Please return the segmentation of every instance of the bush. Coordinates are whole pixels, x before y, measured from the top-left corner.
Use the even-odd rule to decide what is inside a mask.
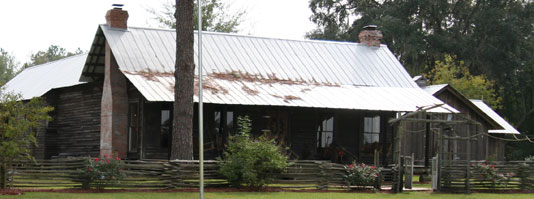
[[[345,178],[349,184],[349,185],[354,186],[367,186],[374,185],[378,179],[379,174],[381,170],[380,168],[377,168],[373,166],[367,165],[362,163],[362,164],[353,163],[345,166],[345,169],[346,173]]]
[[[112,156],[108,156],[103,159],[95,158],[87,158],[85,161],[85,168],[79,172],[81,176],[82,182],[82,188],[88,189],[94,187],[97,189],[103,189],[107,186],[119,183],[124,177],[124,173],[122,172],[124,164],[120,158],[113,158]]]
[[[497,170],[494,166],[493,164],[480,163],[474,164],[473,162],[472,166],[475,167],[474,172],[476,172],[480,175],[479,177],[483,180],[487,180],[492,182],[493,186],[498,185],[496,184],[506,183],[508,179],[508,177],[503,174],[497,172]]]
[[[220,159],[220,166],[219,173],[227,179],[231,185],[237,187],[245,185],[251,187],[260,187],[271,182],[276,176],[284,171],[288,165],[287,161],[288,157],[282,154],[279,146],[277,146],[274,140],[268,139],[262,136],[257,139],[254,139],[249,136],[250,128],[250,120],[248,116],[238,117],[238,123],[239,131],[238,135],[230,137],[227,148],[223,155],[224,159]]]

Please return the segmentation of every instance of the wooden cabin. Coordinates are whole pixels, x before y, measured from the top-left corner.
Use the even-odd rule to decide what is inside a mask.
[[[387,46],[369,40],[361,43],[280,39],[221,33],[205,32],[203,36],[203,82],[205,150],[206,158],[214,158],[220,155],[228,138],[236,129],[237,116],[250,115],[254,135],[270,135],[289,148],[291,157],[297,159],[326,159],[342,162],[372,162],[376,150],[383,165],[391,159],[393,130],[387,122],[401,112],[410,112],[424,106],[444,103],[424,91],[415,83]],[[39,66],[47,69],[41,75],[59,74],[56,78],[67,76],[76,78],[76,84],[47,88],[45,93],[35,94],[31,96],[44,96],[56,109],[52,114],[54,118],[39,135],[41,145],[36,149],[44,159],[60,156],[92,156],[114,154],[122,158],[139,159],[168,159],[171,145],[172,109],[174,97],[175,30],[130,27],[126,27],[126,19],[119,17],[110,17],[107,24],[98,26],[94,40],[84,62],[73,67],[77,72],[57,71],[53,64]],[[39,81],[26,76],[26,70],[21,73],[18,82]],[[453,108],[445,105],[433,112],[458,112]],[[115,7],[107,14],[124,16],[124,10]],[[195,115],[194,140],[196,146],[198,126]],[[198,89],[193,100],[198,102]]]
[[[447,84],[435,85],[426,85],[426,80],[420,76],[413,78],[422,89],[459,111],[461,113],[453,114],[435,114],[437,118],[445,120],[471,120],[476,122],[480,125],[466,124],[451,125],[452,134],[458,138],[472,137],[469,152],[469,158],[475,160],[492,160],[500,161],[505,160],[505,150],[506,142],[503,138],[511,138],[510,135],[520,133],[481,100],[468,99],[451,86]],[[439,145],[438,132],[431,132],[431,124],[422,122],[414,123],[416,122],[403,125],[409,132],[403,142],[402,153],[407,156],[414,155],[416,164],[429,166],[430,159],[437,154]],[[455,156],[450,159],[463,160],[467,159],[467,144],[465,139],[446,139],[443,144],[443,149],[453,156]]]

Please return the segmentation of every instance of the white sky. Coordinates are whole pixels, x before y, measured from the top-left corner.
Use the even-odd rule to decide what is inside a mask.
[[[105,12],[111,8],[111,4],[116,3],[125,4],[124,9],[129,12],[128,25],[140,27],[159,27],[158,23],[152,20],[152,15],[146,12],[146,8],[160,9],[162,3],[169,0],[31,0],[0,0],[0,47],[14,55],[21,64],[28,61],[31,54],[47,48],[51,45],[58,45],[72,52],[79,47],[83,50],[88,50],[96,32],[98,25],[105,23]],[[302,39],[307,31],[311,30],[315,26],[308,20],[312,13],[308,7],[308,0],[220,0],[228,5],[231,10],[242,9],[247,12],[243,23],[240,27],[240,34],[246,34],[269,37],[296,39]]]

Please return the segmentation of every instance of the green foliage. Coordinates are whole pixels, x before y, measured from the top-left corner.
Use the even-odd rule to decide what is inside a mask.
[[[251,126],[251,121],[248,115],[244,115],[246,116],[241,116],[237,118],[238,133],[242,136],[248,136],[250,133],[252,129]]]
[[[473,75],[483,74],[499,88],[496,94],[502,98],[502,109],[498,112],[504,116],[524,134],[534,136],[534,130],[534,107],[534,31],[534,1],[514,0],[493,0],[489,1],[477,0],[452,0],[448,1],[442,0],[431,1],[415,0],[345,0],[341,1],[325,0],[310,0],[309,4],[313,14],[310,18],[317,26],[314,30],[308,32],[307,37],[313,39],[352,41],[358,41],[357,37],[363,26],[371,24],[378,25],[378,29],[382,31],[384,36],[383,42],[388,46],[412,75],[418,75],[433,70],[437,60],[443,60],[446,55],[456,55],[458,60],[464,61],[466,69]],[[531,143],[512,143],[508,155],[512,154],[514,159],[523,159],[524,155],[533,153]],[[480,84],[484,84],[485,79],[476,79]],[[485,96],[484,100],[490,99]]]
[[[14,160],[34,160],[32,154],[32,146],[37,146],[37,142],[34,133],[34,131],[47,121],[51,119],[47,113],[53,110],[53,108],[45,105],[44,101],[39,98],[34,98],[26,102],[21,102],[21,96],[13,93],[7,93],[0,89],[0,189],[6,187],[7,172],[10,168]]]
[[[0,49],[0,86],[4,86],[3,85],[17,74],[17,68],[16,70],[17,63],[14,56],[10,55],[8,52],[1,48]]]
[[[237,13],[228,14],[227,12],[228,6],[219,0],[201,0],[202,8],[202,30],[206,31],[223,32],[238,32],[238,27],[241,23],[243,19],[242,18],[246,13],[246,11],[242,10],[235,12]],[[175,11],[176,11],[174,2],[168,1],[162,5],[162,11],[158,11],[154,9],[148,9],[147,11],[153,15],[155,20],[157,21],[165,27],[175,29],[176,27],[176,19],[174,15]],[[198,8],[194,0],[194,29],[198,31]]]
[[[378,179],[381,170],[380,168],[376,168],[373,166],[367,165],[362,163],[362,164],[353,163],[345,166],[345,169],[346,173],[345,178],[351,186],[367,186],[374,185]]]
[[[223,155],[224,159],[219,158],[220,164],[219,173],[223,176],[230,182],[232,186],[239,187],[244,185],[251,187],[260,187],[271,182],[276,176],[284,171],[288,165],[287,161],[288,157],[281,152],[280,147],[276,145],[275,141],[262,136],[257,139],[254,139],[249,136],[250,128],[250,120],[247,116],[241,117],[238,117],[239,132],[238,135],[232,136],[229,141],[227,148]]]
[[[67,50],[66,49],[56,45],[51,45],[47,49],[43,51],[39,51],[36,53],[31,55],[31,62],[28,62],[23,65],[23,68],[26,68],[45,63],[61,59],[67,57],[75,55],[81,54],[84,52],[79,48],[74,52],[67,52]]]
[[[87,158],[85,161],[85,168],[79,171],[79,176],[82,181],[82,187],[86,189],[93,187],[97,189],[103,189],[107,186],[119,183],[126,175],[122,172],[124,163],[120,158],[113,158],[112,156],[108,156],[102,159],[96,158]]]
[[[464,64],[464,62],[455,60],[456,58],[445,54],[444,61],[436,61],[434,69],[433,69],[424,76],[429,79],[431,84],[449,84],[457,90],[468,99],[482,99],[494,109],[500,109],[502,100],[497,94],[495,90],[495,83],[491,81],[484,75],[472,75]]]

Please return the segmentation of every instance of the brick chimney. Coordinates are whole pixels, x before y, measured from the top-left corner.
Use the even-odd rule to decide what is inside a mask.
[[[370,47],[379,47],[381,43],[380,44],[380,39],[384,38],[381,32],[382,31],[377,30],[376,31],[377,27],[376,25],[370,25],[363,27],[364,30],[360,32],[358,38],[359,36],[360,43],[368,45]]]
[[[108,10],[105,17],[108,25],[113,28],[127,29],[127,21],[129,16],[127,11],[122,9],[123,4],[113,4],[112,6],[115,8]]]

